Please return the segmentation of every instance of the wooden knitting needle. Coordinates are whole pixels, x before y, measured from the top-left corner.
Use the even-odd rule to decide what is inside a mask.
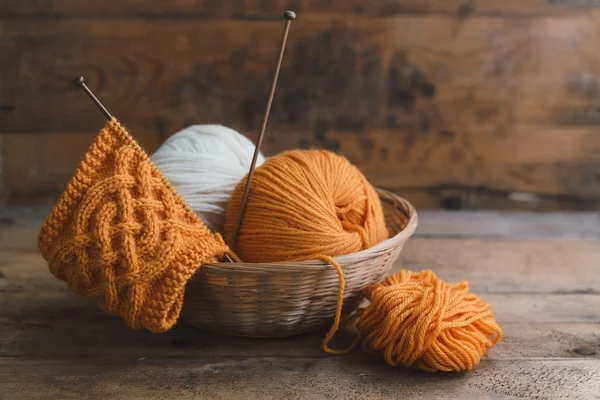
[[[247,178],[234,229],[230,242],[229,247],[233,250],[242,222],[249,193],[250,184],[251,182],[264,135],[271,107],[278,78],[281,66],[290,26],[292,20],[296,19],[296,14],[290,10],[286,10],[283,15],[285,19],[285,24],[279,51],[278,59],[270,90],[265,112],[260,132],[257,141],[253,157]]]
[[[80,77],[75,78],[74,82],[73,82],[75,86],[81,87],[81,88],[90,98],[94,103],[100,110],[110,122],[113,118],[113,117],[93,93],[87,86],[83,76],[78,76]]]

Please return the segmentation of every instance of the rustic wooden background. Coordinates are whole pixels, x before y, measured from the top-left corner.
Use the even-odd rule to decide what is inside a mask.
[[[453,202],[432,201],[425,188],[451,184],[483,186],[508,191],[527,191],[592,198],[600,195],[600,0],[310,0],[284,1],[240,0],[168,0],[87,1],[75,0],[0,0],[0,196],[10,204],[50,204],[57,198],[103,121],[101,114],[71,82],[74,77],[82,74],[110,111],[125,123],[150,153],[168,136],[191,123],[223,123],[255,139],[264,107],[282,29],[281,11],[292,7],[299,15],[293,23],[265,144],[266,154],[297,147],[318,146],[342,152],[365,172],[373,184],[403,193],[420,207],[443,206]],[[474,199],[471,207],[491,205]]]

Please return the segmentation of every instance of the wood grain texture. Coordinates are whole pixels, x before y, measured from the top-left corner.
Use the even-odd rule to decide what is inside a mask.
[[[588,240],[521,240],[491,239],[430,239],[412,238],[406,245],[394,269],[404,268],[412,270],[432,269],[444,280],[467,280],[474,291],[494,293],[516,293],[524,291],[530,294],[600,294],[599,266],[600,242]],[[0,251],[0,257],[6,261],[0,271],[18,277],[27,277],[30,273],[41,274],[47,273],[45,263],[36,250],[37,230],[26,228],[8,230],[13,237],[25,234],[23,240],[28,242],[20,247]],[[489,271],[493,271],[492,277]]]
[[[258,339],[236,338],[204,332],[182,321],[170,333],[163,335],[130,331],[120,318],[106,314],[90,301],[75,296],[64,286],[47,285],[38,281],[31,281],[29,290],[24,288],[24,282],[1,285],[0,298],[3,302],[0,348],[0,356],[86,356],[117,355],[134,357],[199,355],[208,356],[231,355],[268,356],[294,356],[329,357],[321,349],[320,345],[326,332],[283,339]],[[482,293],[481,298],[490,303],[495,316],[508,338],[493,353],[493,359],[533,358],[537,357],[600,358],[600,342],[597,336],[600,320],[596,305],[600,302],[600,295],[520,294],[504,294]],[[344,332],[332,343],[333,348],[345,348],[354,338],[353,332]]]
[[[181,320],[171,332],[159,335],[146,332],[134,332],[128,329],[121,319],[104,313],[91,302],[76,296],[61,284],[49,284],[32,279],[0,285],[0,299],[3,303],[0,330],[0,357],[100,357],[105,356],[139,358],[242,356],[255,357],[300,357],[327,358],[320,345],[326,332],[281,339],[259,339],[237,338],[203,332]],[[503,294],[483,293],[482,297],[492,305],[494,314],[504,331],[505,336],[499,346],[489,354],[492,360],[505,360],[543,358],[600,359],[600,341],[597,335],[600,327],[600,316],[594,307],[600,300],[599,295],[521,294]],[[331,345],[335,348],[343,348],[351,342],[355,333],[348,331],[339,334]],[[7,274],[5,279],[15,279]]]
[[[265,340],[229,337],[200,331],[182,321],[169,333],[163,335],[130,331],[120,319],[106,314],[89,301],[76,296],[65,285],[51,276],[38,256],[14,253],[2,253],[0,288],[1,313],[0,322],[0,357],[98,357],[102,356],[137,357],[172,357],[195,356],[199,357],[240,356],[263,357],[330,357],[321,351],[320,344],[325,332],[292,338]],[[492,305],[495,316],[505,331],[505,340],[492,352],[494,360],[508,360],[528,358],[600,358],[600,342],[597,335],[600,324],[600,315],[594,304],[600,304],[600,294],[522,293],[529,288],[524,286],[521,293],[516,287],[513,293],[502,293],[500,287],[472,288]],[[463,272],[456,269],[443,272],[450,281],[464,279]],[[339,336],[334,346],[342,347],[351,340],[353,333],[348,332]]]
[[[600,307],[599,241],[595,240],[508,240],[504,238],[470,239],[415,238],[408,242],[402,257],[394,268],[431,268],[448,282],[468,279],[473,290],[489,303],[505,334],[499,345],[490,351],[474,371],[458,374],[430,374],[387,367],[382,360],[358,349],[344,357],[329,356],[321,351],[320,345],[324,332],[292,338],[269,340],[234,338],[203,332],[183,322],[166,334],[130,331],[119,318],[107,315],[89,301],[73,294],[64,283],[53,278],[37,251],[0,250],[0,398],[20,399],[119,398],[127,399],[198,398],[230,399],[263,398],[318,399],[401,398],[429,399],[433,398],[496,399],[501,398],[594,399],[600,391]],[[35,213],[22,210],[17,219],[22,229],[35,230]],[[351,341],[354,332],[340,333],[333,345],[341,347]]]
[[[526,212],[457,211],[451,212],[427,210],[421,210],[419,214],[419,225],[408,248],[418,251],[429,242],[418,240],[423,238],[464,239],[491,239],[528,240],[527,245],[522,247],[521,255],[514,254],[513,257],[523,257],[523,253],[530,254],[536,248],[543,252],[552,251],[555,245],[551,242],[540,243],[539,239],[585,239],[569,245],[567,251],[583,251],[588,254],[595,251],[594,240],[600,239],[600,215],[596,212],[554,212],[550,214]],[[50,211],[51,207],[45,206],[28,206],[24,207],[7,207],[0,210],[0,249],[11,250],[36,250],[38,230]],[[450,254],[455,246],[458,251],[467,246],[473,251],[472,241],[435,241],[448,249],[439,251]],[[580,257],[559,257],[562,261],[578,269]],[[413,250],[403,252],[409,261]],[[558,244],[558,249],[564,250],[564,244]],[[534,243],[532,248],[527,247]]]
[[[474,291],[510,293],[526,292],[531,293],[600,294],[600,264],[598,260],[600,253],[600,245],[599,241],[557,240],[536,240],[428,239],[414,239],[408,242],[397,265],[411,270],[432,269],[444,280],[467,280]]]
[[[567,16],[575,13],[588,11],[600,5],[593,0],[399,0],[376,0],[369,2],[368,6],[361,0],[279,0],[267,2],[238,0],[223,2],[211,0],[172,0],[167,3],[159,0],[129,0],[116,3],[96,0],[81,2],[74,0],[55,0],[51,2],[42,2],[34,0],[21,0],[17,2],[0,2],[0,11],[4,17],[68,17],[72,16],[87,17],[98,17],[191,18],[270,19],[279,17],[283,9],[292,8],[301,15],[357,15],[373,17],[387,17],[401,15],[447,15],[463,18],[482,15],[499,17],[516,16],[535,17],[551,15],[556,16]]]
[[[413,238],[471,238],[514,239],[518,240],[527,239],[600,239],[600,212],[555,212],[549,213],[514,211],[455,211],[419,210],[419,224]],[[51,210],[51,206],[27,206],[13,207],[0,208],[0,231],[15,228],[30,229],[35,234]],[[35,249],[35,241],[23,240],[24,245],[23,249]],[[0,241],[0,248],[7,249],[11,247]],[[19,235],[15,235],[15,240],[19,239]]]
[[[2,149],[4,148],[3,143],[3,138],[0,134],[0,209],[6,208],[8,201],[8,191],[7,187],[5,183],[5,179],[4,174],[5,174],[3,166],[5,165],[3,152]]]
[[[567,17],[499,18],[492,7],[499,2],[477,2],[473,10],[491,9],[490,14],[460,19],[443,11],[445,2],[397,2],[386,2],[386,6],[401,10],[385,18],[374,18],[367,12],[343,16],[319,10],[317,2],[304,3],[311,11],[294,23],[265,142],[267,155],[297,147],[315,146],[341,152],[358,165],[375,185],[393,189],[447,183],[485,184],[504,189],[599,196],[599,164],[600,137],[597,133],[600,78],[598,47],[600,11],[587,2],[579,7],[577,1],[504,2],[505,6],[525,10],[537,7],[585,9]],[[188,124],[218,122],[229,125],[254,139],[263,111],[277,49],[281,20],[193,18],[130,19],[143,4],[135,0],[118,7],[110,2],[77,2],[65,0],[53,3],[57,13],[70,18],[0,20],[0,74],[0,132],[5,135],[4,154],[16,154],[28,145],[30,158],[14,156],[4,177],[14,203],[56,197],[83,151],[83,139],[72,139],[82,132],[92,136],[104,121],[84,95],[70,85],[73,76],[83,74],[108,108],[145,141],[148,136],[146,149],[151,153],[163,139]],[[191,7],[223,7],[224,15],[231,15],[234,6],[182,1],[156,6],[156,15],[168,14],[165,7],[184,13]],[[55,162],[44,153],[45,135],[57,134]],[[243,9],[250,15],[268,7],[255,1]],[[37,7],[33,2],[15,3],[12,13]],[[29,168],[30,159],[44,159],[45,169]],[[411,15],[404,14],[401,7],[422,7]],[[342,2],[331,2],[330,10],[346,9]],[[87,18],[105,12],[115,18]]]
[[[414,237],[476,238],[539,239],[600,239],[600,212],[559,212],[545,213],[493,211],[458,211],[449,213],[444,211],[424,210],[419,212],[419,225]]]
[[[600,389],[597,377],[600,372],[600,362],[581,360],[523,360],[484,362],[477,371],[470,374],[441,376],[391,369],[363,355],[344,356],[344,362],[335,359],[289,358],[220,358],[202,357],[179,360],[134,360],[118,361],[94,358],[61,360],[18,358],[0,358],[0,374],[4,379],[0,394],[13,399],[78,399],[84,397],[88,399],[162,399],[166,398],[195,399],[201,398],[220,399],[245,399],[249,398],[272,399],[383,399],[407,397],[414,399],[449,398],[472,399],[510,399],[526,397],[548,399],[594,399]]]

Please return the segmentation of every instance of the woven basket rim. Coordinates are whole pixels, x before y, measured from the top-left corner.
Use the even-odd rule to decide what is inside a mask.
[[[375,256],[381,251],[387,249],[391,246],[396,247],[398,244],[406,242],[414,233],[418,224],[418,214],[414,206],[406,199],[393,193],[383,189],[375,188],[378,194],[393,198],[402,203],[407,212],[408,221],[405,227],[401,231],[394,235],[370,248],[349,254],[334,257],[332,258],[341,265],[361,259]],[[321,269],[329,264],[321,260],[309,260],[305,261],[252,263],[244,262],[239,263],[225,262],[210,263],[202,264],[202,267],[210,267],[211,269],[252,271],[258,273],[262,272],[271,274],[278,272],[289,272],[289,268],[299,267],[311,269]],[[392,246],[392,242],[397,243]]]

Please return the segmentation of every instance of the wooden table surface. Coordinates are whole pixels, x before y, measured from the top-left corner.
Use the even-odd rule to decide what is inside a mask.
[[[430,268],[447,281],[469,280],[473,291],[489,302],[505,333],[503,340],[493,348],[473,371],[462,373],[426,373],[389,367],[383,361],[358,349],[346,356],[329,356],[319,349],[323,333],[276,340],[241,339],[207,333],[181,322],[170,333],[156,334],[130,331],[119,318],[105,314],[91,302],[70,292],[64,283],[53,278],[34,246],[39,214],[32,216],[21,210],[9,211],[0,216],[0,399],[155,399],[164,398],[259,399],[446,398],[491,398],[600,399],[600,216],[596,214],[530,214],[422,212],[419,230],[408,243],[395,269],[406,268],[416,270]]]

